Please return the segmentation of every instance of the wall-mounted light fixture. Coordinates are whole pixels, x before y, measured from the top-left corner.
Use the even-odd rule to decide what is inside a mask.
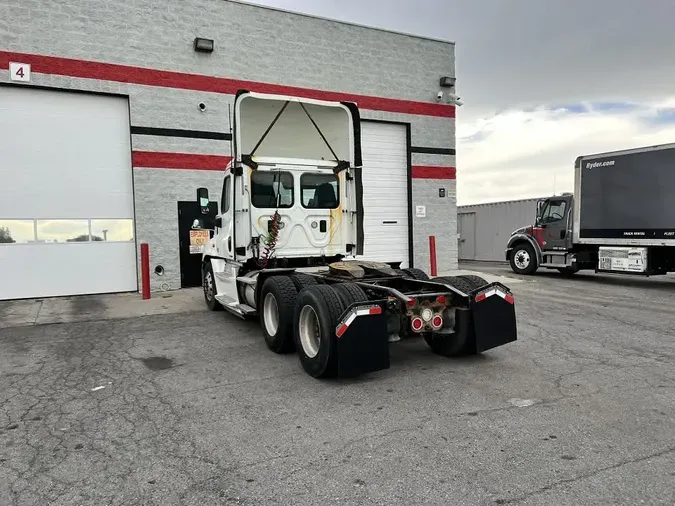
[[[209,53],[213,52],[214,48],[214,40],[203,38],[198,37],[194,39],[194,50],[197,52],[202,52]]]
[[[444,88],[450,88],[454,87],[456,82],[456,77],[451,77],[445,76],[440,78],[440,86]]]

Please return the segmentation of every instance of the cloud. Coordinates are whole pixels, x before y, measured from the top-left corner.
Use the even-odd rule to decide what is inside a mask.
[[[675,31],[671,26],[675,15],[675,1],[587,0],[380,0],[252,0],[259,3],[322,16],[455,41],[457,90],[465,105],[458,112],[458,202],[464,203],[538,196],[556,191],[571,190],[574,159],[581,154],[675,141],[675,100],[669,99],[675,77]]]
[[[458,201],[460,205],[485,202],[544,196],[554,192],[573,191],[574,161],[578,156],[651,145],[675,142],[675,98],[658,102],[620,103],[601,102],[548,107],[544,106],[530,110],[513,110],[469,123],[459,123],[457,135]]]

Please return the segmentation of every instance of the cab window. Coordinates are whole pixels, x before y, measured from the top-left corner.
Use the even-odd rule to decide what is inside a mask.
[[[257,208],[289,208],[293,207],[294,201],[294,181],[291,172],[275,171],[271,172],[265,171],[254,171],[251,176],[251,197],[252,205]]]
[[[337,176],[332,174],[303,174],[300,178],[302,206],[306,208],[319,209],[336,209],[339,204],[339,181]]]
[[[544,207],[542,211],[541,218],[541,223],[543,224],[555,222],[563,220],[565,218],[566,208],[566,201],[549,201]]]

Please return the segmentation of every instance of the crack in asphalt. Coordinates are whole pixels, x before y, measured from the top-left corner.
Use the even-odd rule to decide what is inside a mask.
[[[570,478],[560,480],[547,485],[536,490],[511,499],[501,499],[496,502],[499,504],[516,504],[524,501],[528,499],[545,493],[554,489],[586,479],[592,478],[607,471],[615,470],[630,464],[637,463],[664,456],[669,454],[675,452],[675,446],[667,449],[645,456],[627,460],[611,465],[599,468],[595,470]]]

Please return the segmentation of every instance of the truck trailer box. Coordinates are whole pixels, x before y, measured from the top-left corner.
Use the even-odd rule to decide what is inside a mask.
[[[575,166],[575,187],[573,235],[575,243],[582,244],[652,246],[675,245],[675,144],[669,144],[578,157]]]

